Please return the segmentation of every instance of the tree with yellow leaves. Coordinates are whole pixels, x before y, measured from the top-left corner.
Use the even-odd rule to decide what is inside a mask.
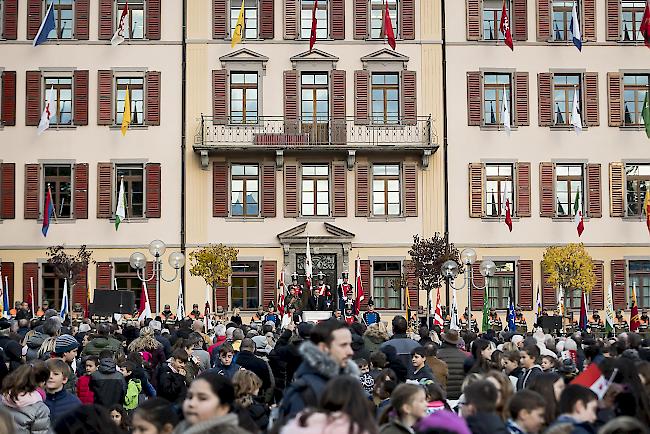
[[[231,263],[237,259],[238,249],[221,244],[215,245],[211,244],[198,250],[191,252],[189,256],[191,263],[190,274],[193,276],[199,276],[203,278],[207,285],[213,288],[220,286],[226,286],[232,273]]]

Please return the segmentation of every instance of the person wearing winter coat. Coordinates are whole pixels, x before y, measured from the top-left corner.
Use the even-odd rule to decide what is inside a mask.
[[[78,377],[77,384],[77,395],[80,400],[83,404],[94,404],[94,393],[91,391],[89,386],[92,373],[98,370],[99,365],[99,361],[98,357],[94,356],[88,356],[85,360],[84,364],[85,368],[85,374]]]
[[[411,351],[420,346],[418,342],[408,337],[406,333],[408,325],[405,317],[398,315],[393,318],[392,323],[393,336],[379,347],[382,349],[389,345],[394,347],[400,360],[404,366],[409,366],[411,361]]]
[[[9,370],[10,372],[18,368],[22,363],[22,349],[21,345],[9,336],[11,329],[11,324],[6,318],[0,318],[0,347],[4,352],[6,360],[9,364]]]
[[[218,361],[216,362],[215,367],[206,371],[214,372],[224,376],[230,380],[232,379],[235,373],[241,369],[241,366],[234,362],[234,357],[235,353],[233,348],[230,343],[226,342],[220,347],[218,351],[219,355]]]
[[[123,349],[122,342],[110,336],[110,324],[99,324],[97,327],[97,336],[90,340],[83,350],[82,354],[83,356],[90,355],[94,355],[99,356],[102,351],[108,350],[114,358],[118,354],[123,354]]]
[[[46,383],[46,396],[45,403],[50,411],[50,418],[53,424],[62,416],[82,405],[81,401],[74,395],[65,389],[65,384],[69,381],[71,370],[67,363],[61,359],[50,359],[45,363],[50,372],[50,375]]]
[[[44,341],[50,336],[42,332],[32,330],[27,333],[24,340],[25,344],[27,347],[26,359],[28,362],[39,358],[39,351]]]
[[[426,415],[427,407],[426,393],[421,386],[414,384],[399,384],[391,394],[390,399],[390,403],[380,417],[381,428],[379,434],[413,434],[413,426]],[[394,418],[389,419],[394,412]]]
[[[437,357],[441,360],[445,361],[448,369],[447,386],[446,390],[448,399],[455,400],[459,398],[461,394],[461,388],[465,375],[463,367],[463,363],[467,357],[466,354],[457,347],[460,341],[458,331],[450,329],[447,333],[442,333],[441,337],[443,341],[442,346],[437,352]]]
[[[473,434],[510,434],[502,418],[497,414],[496,409],[498,398],[498,392],[496,386],[491,382],[487,380],[479,380],[467,386],[466,386],[463,392],[465,400],[462,410],[462,416],[465,418],[470,429]]]
[[[50,434],[50,411],[44,401],[45,393],[40,387],[48,380],[50,373],[46,366],[41,362],[33,366],[23,365],[7,376],[3,384],[1,400],[3,406],[11,415],[16,434]]]
[[[379,350],[380,346],[389,339],[388,333],[386,327],[383,323],[376,323],[369,325],[363,336],[365,348],[371,353]]]
[[[184,400],[187,392],[185,365],[189,359],[186,351],[182,349],[178,349],[174,351],[168,363],[161,365],[158,371],[158,396],[164,398],[173,403],[179,403]]]
[[[257,431],[266,432],[269,422],[270,408],[258,398],[258,394],[262,385],[262,381],[255,373],[248,370],[240,370],[234,376],[232,382],[235,392],[235,402],[234,407],[236,411],[240,416],[244,414],[257,425]]]
[[[151,355],[150,360],[147,360],[150,364],[153,370],[166,361],[163,345],[159,341],[155,339],[154,330],[150,327],[142,327],[139,332],[139,336],[130,343],[127,348],[129,353],[133,352],[148,353]]]
[[[237,357],[237,364],[245,369],[253,372],[262,380],[262,384],[261,388],[263,395],[269,397],[268,403],[273,394],[268,393],[275,385],[274,380],[272,377],[270,368],[267,362],[254,354],[255,350],[255,345],[251,338],[244,338],[240,347],[240,352]]]
[[[94,403],[108,408],[113,405],[122,403],[126,392],[126,382],[122,373],[116,370],[116,362],[109,356],[110,352],[107,351],[100,356],[100,362],[99,367],[96,372],[92,373],[89,386],[94,395]]]

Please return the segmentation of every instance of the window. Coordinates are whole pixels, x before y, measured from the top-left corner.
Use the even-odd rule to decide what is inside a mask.
[[[625,168],[626,180],[626,201],[627,207],[626,216],[636,216],[640,217],[644,215],[643,205],[650,186],[650,164],[626,164]]]
[[[572,289],[570,288],[565,290],[564,295],[564,306],[566,311],[573,310],[579,310],[581,304],[582,290],[578,288],[579,289]],[[575,318],[576,321],[579,318]]]
[[[495,261],[496,269],[495,275],[487,278],[488,296],[488,304],[490,308],[503,309],[507,309],[509,305],[509,298],[511,293],[514,298],[515,290],[515,274],[514,272],[515,266],[514,262]],[[515,299],[512,303],[516,304]]]
[[[72,206],[71,207],[72,191],[72,170],[71,165],[63,164],[64,165],[47,164],[43,166],[44,181],[43,186],[43,198],[45,198],[49,189],[51,192],[54,209],[54,215],[58,218],[71,218]],[[45,200],[42,201],[43,205],[44,207]]]
[[[505,217],[505,200],[508,199],[510,203],[511,214],[513,209],[513,164],[485,164],[486,181],[485,190],[486,215],[489,217]]]
[[[397,0],[370,0],[370,39],[381,39],[385,38],[385,26],[384,21],[386,4],[388,5],[389,15],[394,33],[397,38],[398,32],[398,7]]]
[[[555,187],[557,206],[557,211],[556,215],[559,217],[573,217],[575,214],[574,207],[574,203],[576,199],[576,195],[579,194],[580,210],[584,201],[583,186],[583,165],[577,165],[557,164],[556,167],[556,183]]]
[[[648,74],[625,74],[623,78],[624,96],[624,126],[643,126],[642,112],[644,102],[648,88]]]
[[[498,73],[484,73],[484,117],[483,121],[485,125],[503,125],[505,120],[502,119],[502,105],[504,101],[504,91],[505,95],[506,104],[510,104],[510,100],[511,78],[510,74]],[[512,112],[509,109],[508,113]]]
[[[553,77],[555,112],[555,125],[571,125],[571,116],[573,108],[573,104],[574,94],[577,89],[578,95],[578,103],[581,104],[581,82],[579,74],[554,74]],[[579,105],[578,110],[581,111]]]
[[[116,95],[117,93],[116,103],[115,122],[117,126],[122,124],[126,94],[127,88],[129,93],[131,116],[131,125],[144,125],[144,81],[143,77],[116,77]]]
[[[580,16],[579,5],[576,0],[552,0],[552,11],[553,39],[557,41],[571,41],[573,37],[571,30],[572,12],[573,5],[576,4],[578,16]]]
[[[145,15],[144,6],[144,0],[117,0],[117,11],[115,14],[116,23],[115,24],[115,29],[120,25],[121,14],[128,1],[128,14],[125,21],[124,31],[123,35],[125,39],[144,39],[145,35],[144,28]]]
[[[51,107],[50,125],[72,125],[72,77],[46,77],[44,81],[45,83],[45,91],[43,107],[45,107],[51,92],[53,92],[51,99],[54,104],[54,111]]]
[[[401,211],[400,206],[400,166],[396,164],[379,164],[373,166],[373,214],[381,216],[400,215]]]
[[[638,306],[642,308],[650,308],[650,260],[631,260],[628,262],[629,276],[629,286],[628,290],[629,294],[628,298],[631,302],[631,296],[634,285],[636,285],[636,293]]]
[[[303,73],[301,77],[301,110],[303,122],[320,122],[327,121],[329,114],[329,100],[328,77],[327,73]]]
[[[230,114],[231,122],[235,124],[255,124],[258,120],[258,102],[257,73],[234,72],[230,74]]]
[[[256,39],[258,36],[258,0],[244,0],[244,28],[242,32],[242,39]],[[230,35],[233,36],[238,19],[242,3],[242,0],[231,0],[230,15]],[[311,24],[309,24],[309,28],[311,28]],[[308,33],[307,38],[310,37]]]
[[[137,274],[137,271],[132,268],[128,262],[115,262],[113,265],[115,284],[118,290],[132,291],[135,295],[135,305],[136,307],[140,306],[140,301],[142,290],[142,283]],[[151,307],[155,309],[155,306]]]
[[[300,0],[300,9],[301,29],[300,34],[302,39],[309,39],[311,34],[312,16],[315,0]],[[327,39],[329,26],[328,23],[328,0],[317,0],[316,19],[317,19],[316,38],[318,39]]]
[[[48,35],[49,39],[73,39],[73,0],[46,0],[45,9],[49,8],[50,4],[54,4],[53,9],[55,23],[55,27]]]
[[[503,40],[504,36],[500,31],[500,26],[503,4],[502,0],[483,0],[483,40]],[[506,2],[506,7],[508,11],[508,17],[510,17],[510,13],[509,11],[510,7],[509,2]]]
[[[401,262],[373,262],[373,298],[376,308],[381,309],[401,309],[401,303],[402,295],[400,287],[401,277]]]
[[[259,305],[260,290],[259,283],[259,262],[245,262],[239,261],[231,263],[233,272],[231,279],[231,304],[233,308],[237,307],[243,309],[256,309]]]
[[[621,17],[622,39],[625,41],[643,41],[644,39],[640,31],[641,24],[643,19],[644,10],[646,6],[646,2],[637,0],[623,0],[621,4]]]
[[[399,123],[399,77],[397,73],[372,73],[372,118],[374,123],[381,124],[395,124]]]
[[[64,279],[58,276],[53,266],[45,262],[42,267],[42,299],[40,302],[41,307],[43,303],[46,299],[53,308],[61,306],[62,296],[63,298]],[[68,296],[71,300],[71,284],[68,287]]]
[[[302,169],[302,215],[307,216],[329,216],[329,166],[325,165],[304,165]]]
[[[117,202],[120,186],[120,180],[124,183],[126,218],[140,218],[144,217],[144,195],[143,166],[141,165],[119,164],[115,166],[116,179],[115,184],[116,188],[115,192],[116,196],[115,205],[117,208]]]
[[[257,216],[259,212],[259,195],[258,166],[255,164],[233,164],[231,168],[231,216]]]

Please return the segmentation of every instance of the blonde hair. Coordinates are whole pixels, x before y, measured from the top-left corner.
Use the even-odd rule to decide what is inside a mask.
[[[262,387],[262,380],[254,372],[246,370],[239,370],[234,374],[232,381],[235,393],[235,402],[243,407],[249,407],[253,402],[253,395]]]

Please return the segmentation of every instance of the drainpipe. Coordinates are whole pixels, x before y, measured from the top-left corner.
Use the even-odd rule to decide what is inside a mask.
[[[187,0],[183,0],[182,5],[182,63],[181,67],[182,71],[181,90],[181,213],[180,242],[180,249],[187,261],[186,246],[186,73],[187,41]],[[184,292],[183,298],[185,301],[185,293],[187,285],[185,283],[185,267],[182,268],[180,277]]]
[[[443,73],[442,78],[443,104],[443,162],[444,184],[444,232],[448,243],[449,241],[449,186],[448,163],[448,113],[447,90],[447,60],[446,53],[445,0],[441,0],[441,26],[442,48],[442,69]],[[447,312],[449,312],[450,300],[450,290],[449,279],[446,279],[446,290],[445,288]]]

